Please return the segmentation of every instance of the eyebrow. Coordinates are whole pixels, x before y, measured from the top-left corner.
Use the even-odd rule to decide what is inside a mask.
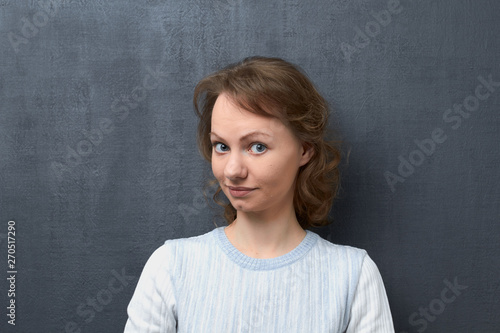
[[[261,135],[266,136],[271,138],[272,136],[264,132],[263,132],[256,130],[257,131],[253,131],[246,134],[242,137],[241,136],[240,141],[244,141],[250,137],[257,136]],[[218,138],[219,139],[223,140],[223,138],[215,133],[216,132],[210,132],[209,135],[212,136],[212,135]]]

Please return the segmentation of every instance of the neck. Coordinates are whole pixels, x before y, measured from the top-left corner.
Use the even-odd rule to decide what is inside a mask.
[[[269,214],[263,217],[263,214],[247,213],[238,211],[236,220],[225,228],[225,233],[232,244],[241,252],[248,256],[261,259],[272,258],[283,255],[291,251],[300,244],[306,234],[297,220],[292,206],[291,209],[285,210],[281,213]]]

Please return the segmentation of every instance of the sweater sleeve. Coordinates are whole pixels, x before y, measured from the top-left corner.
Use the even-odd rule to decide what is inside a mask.
[[[127,309],[128,315],[128,319],[125,328],[124,333],[173,333],[177,332],[176,325],[177,321],[176,304],[172,281],[171,277],[167,269],[166,263],[169,259],[168,250],[167,246],[163,245],[154,252],[146,263],[132,298]]]
[[[366,254],[362,265],[360,277],[353,300],[350,318],[346,333],[389,333],[394,332],[393,322],[387,297],[382,278],[376,265],[370,257]]]

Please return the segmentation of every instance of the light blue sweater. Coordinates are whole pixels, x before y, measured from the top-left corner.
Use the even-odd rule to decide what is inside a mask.
[[[296,248],[287,254],[271,259],[257,259],[246,256],[231,244],[224,232],[224,228],[220,227],[201,236],[166,241],[164,245],[155,251],[146,264],[128,309],[129,318],[124,332],[194,332],[198,333],[211,332],[315,332],[393,332],[392,320],[382,281],[376,267],[364,250],[351,247],[332,244],[310,231]]]

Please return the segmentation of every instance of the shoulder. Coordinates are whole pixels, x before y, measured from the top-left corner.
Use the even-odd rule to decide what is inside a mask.
[[[346,326],[350,322],[350,327],[358,327],[354,318],[366,312],[367,307],[373,308],[377,307],[373,302],[381,302],[385,317],[387,311],[385,290],[383,284],[380,274],[376,265],[365,250],[360,248],[344,245],[335,244],[329,241],[319,237],[316,248],[322,259],[326,264],[321,266],[328,270],[328,276],[332,277],[337,288],[333,288],[335,294],[340,294],[341,298],[345,300],[345,311],[343,319]],[[354,311],[350,310],[354,305]]]
[[[315,248],[322,256],[334,261],[338,264],[342,263],[346,264],[355,265],[359,266],[359,270],[360,269],[364,260],[368,257],[366,250],[359,248],[346,245],[342,245],[333,243],[323,238],[321,238],[318,234],[317,239],[318,237],[317,243]]]
[[[182,250],[191,250],[198,251],[203,250],[215,244],[214,242],[216,229],[215,229],[201,235],[184,238],[173,239],[167,240],[165,242],[161,248],[163,248],[177,251]]]
[[[158,267],[171,267],[177,263],[186,259],[187,258],[197,258],[212,251],[215,244],[214,239],[214,230],[201,235],[191,237],[166,240],[164,244],[157,248],[149,258],[148,262]]]
[[[375,281],[381,280],[380,273],[376,264],[369,255],[366,250],[352,246],[336,244],[322,238],[318,235],[318,239],[315,248],[318,257],[321,258],[321,261],[327,264],[322,266],[335,271],[342,270],[348,274],[352,283],[356,285],[358,280],[362,277]]]
[[[351,294],[357,285],[361,276],[366,275],[367,272],[372,272],[377,269],[375,264],[369,256],[366,250],[352,246],[336,244],[322,238],[318,235],[317,245],[314,248],[314,255],[321,263],[321,267],[326,270],[339,281],[344,281],[348,286]]]

